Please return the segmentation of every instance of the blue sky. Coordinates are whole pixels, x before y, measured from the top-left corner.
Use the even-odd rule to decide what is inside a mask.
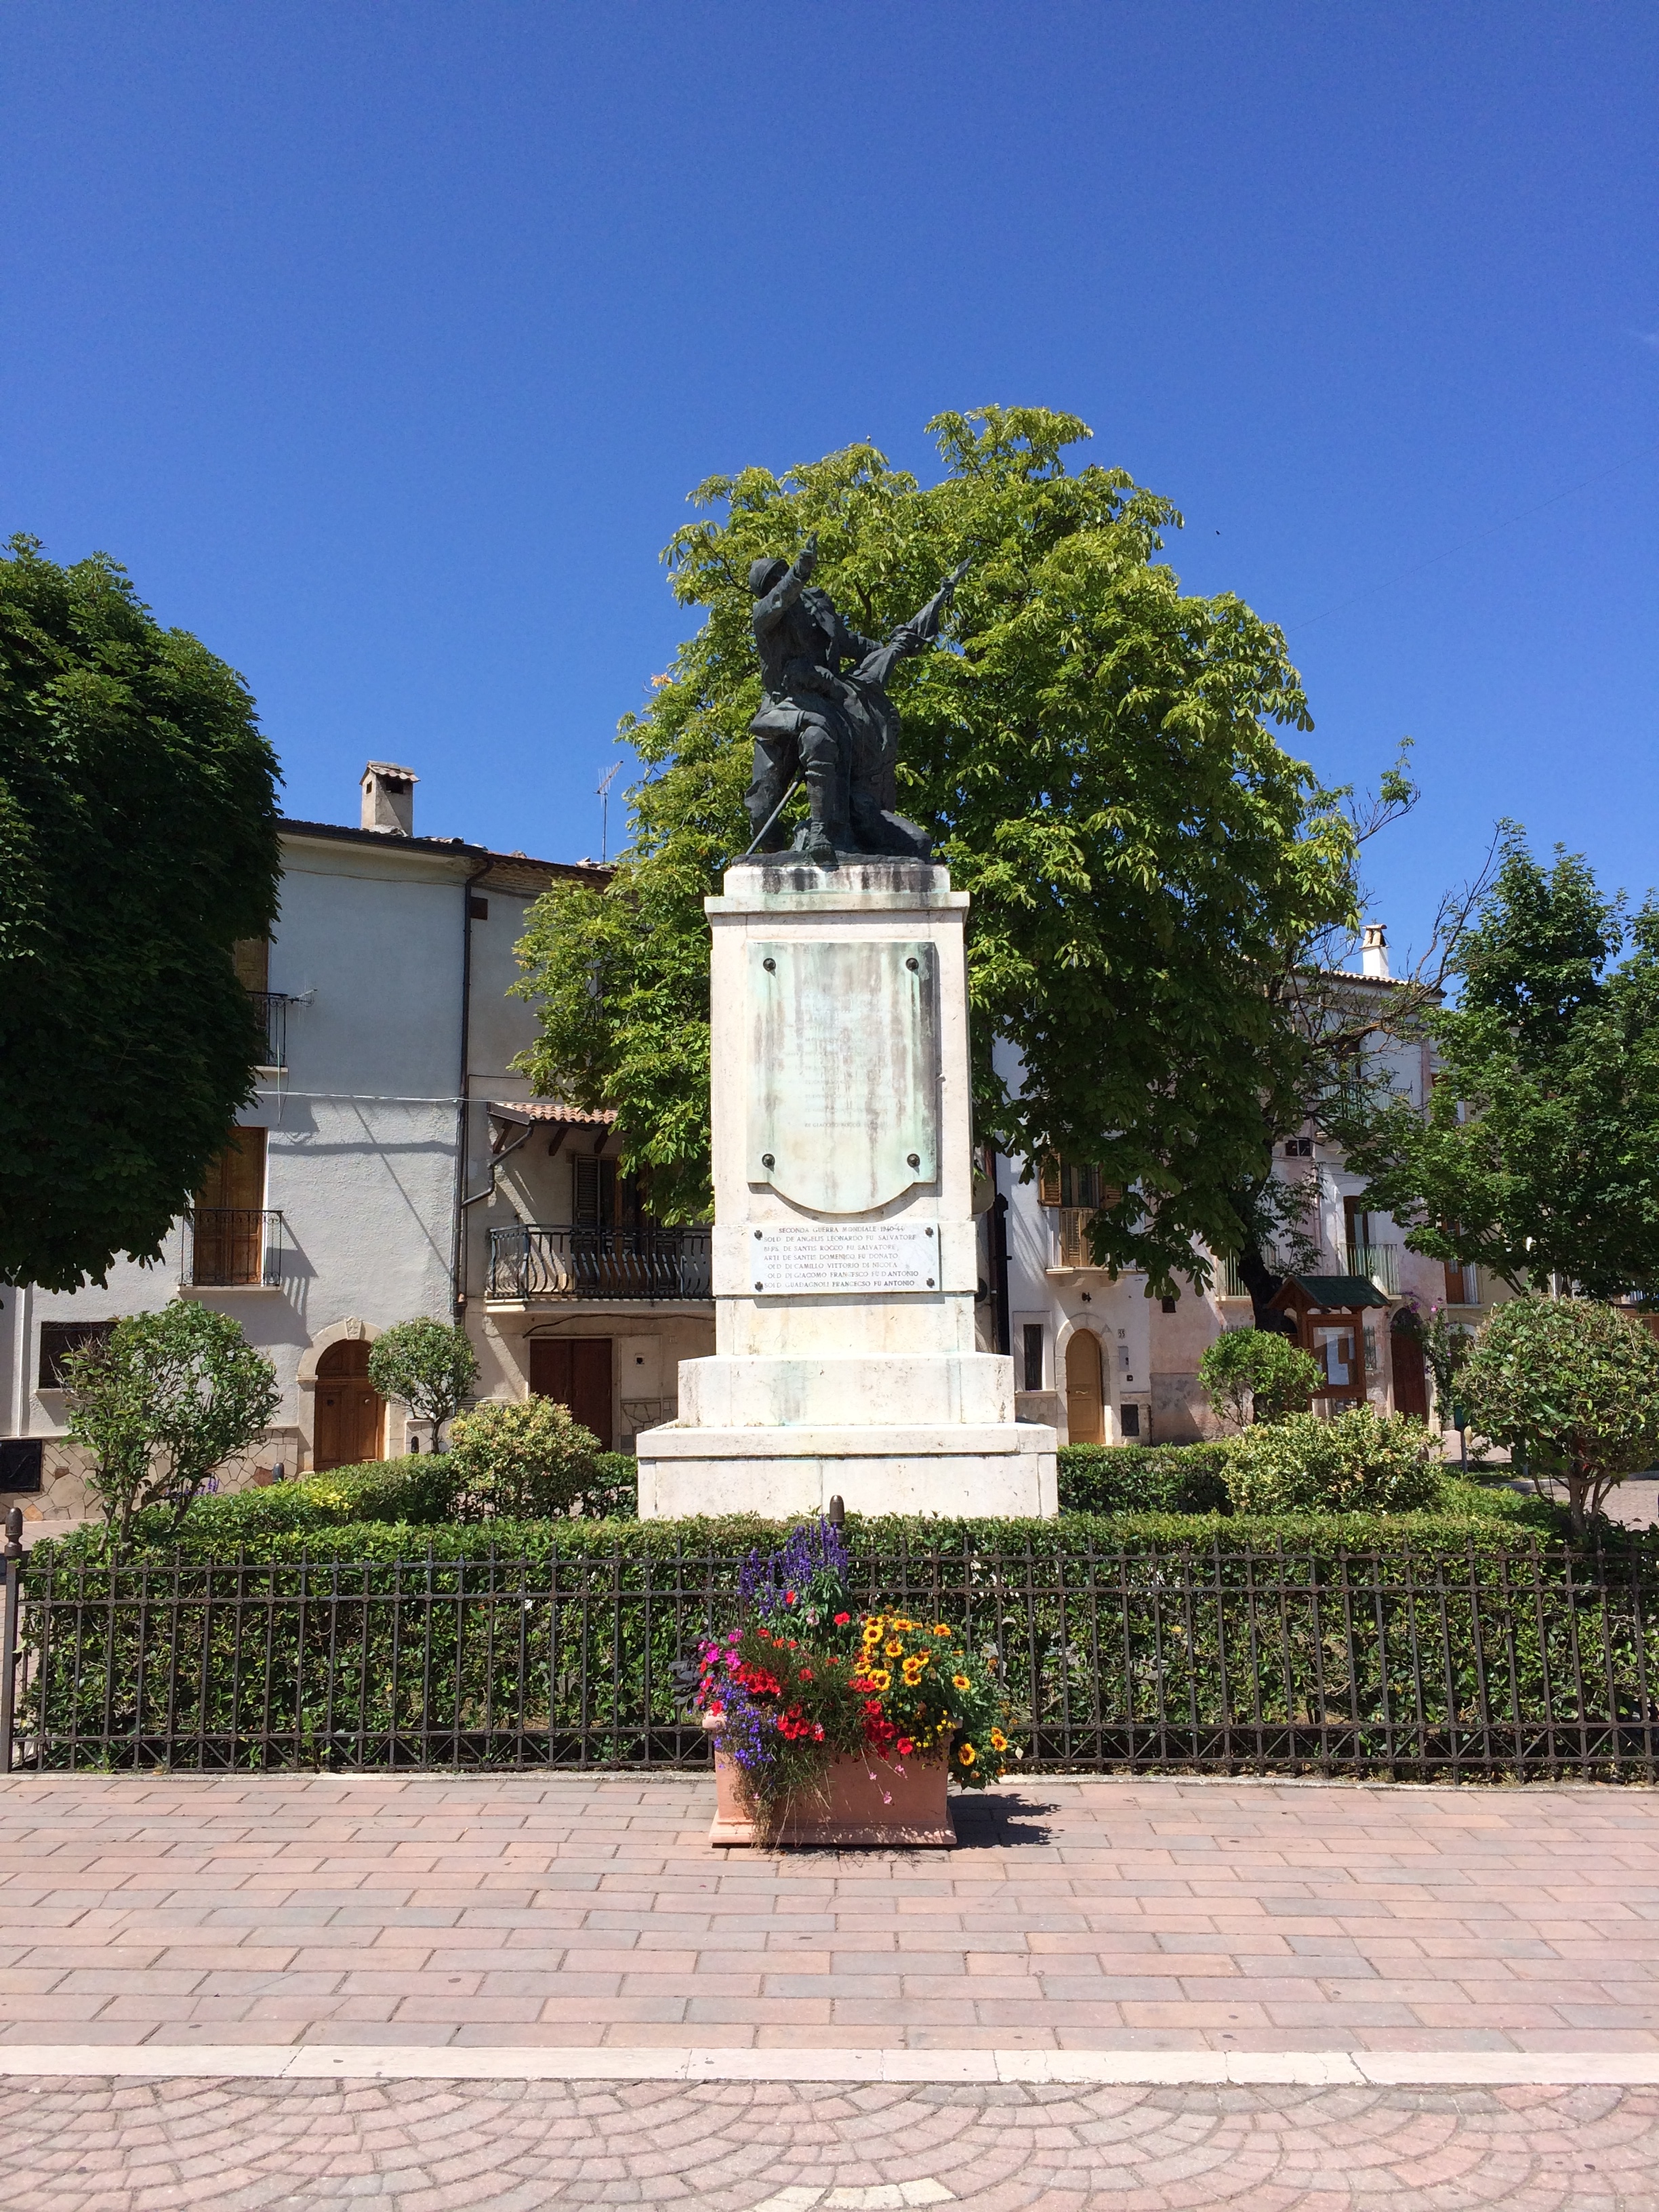
[[[17,4],[0,51],[0,529],[32,532],[59,558],[112,550],[165,621],[191,628],[246,674],[284,763],[290,813],[352,820],[362,760],[401,759],[420,772],[419,827],[563,859],[599,853],[598,799],[618,715],[638,704],[684,628],[656,557],[699,478],[751,462],[780,468],[864,436],[927,474],[929,415],[990,400],[1061,406],[1094,425],[1093,458],[1127,467],[1187,514],[1169,556],[1190,589],[1233,588],[1286,629],[1318,726],[1300,745],[1328,779],[1372,779],[1410,732],[1426,797],[1375,854],[1368,872],[1399,948],[1509,814],[1639,892],[1652,881],[1659,761],[1659,12],[1648,6],[941,5],[499,4]]]

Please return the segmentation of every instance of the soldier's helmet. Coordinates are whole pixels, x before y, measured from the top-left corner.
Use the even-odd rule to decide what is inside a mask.
[[[747,582],[752,597],[758,598],[772,590],[787,571],[788,563],[781,558],[758,558],[751,564]]]

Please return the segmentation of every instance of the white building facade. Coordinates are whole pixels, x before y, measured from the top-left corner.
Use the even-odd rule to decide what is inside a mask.
[[[83,1464],[66,1440],[58,1360],[119,1316],[188,1297],[231,1314],[275,1365],[283,1399],[274,1425],[250,1462],[225,1476],[232,1485],[428,1448],[430,1437],[368,1384],[367,1350],[385,1328],[410,1317],[465,1322],[481,1359],[480,1395],[511,1399],[543,1388],[575,1404],[607,1446],[627,1446],[634,1430],[672,1415],[676,1362],[712,1348],[712,1310],[697,1233],[653,1231],[617,1166],[611,1121],[535,1101],[513,1062],[535,1034],[532,1009],[509,994],[528,908],[550,884],[598,873],[413,833],[413,772],[371,763],[363,777],[359,825],[284,822],[280,914],[267,946],[239,949],[245,981],[264,994],[270,1055],[234,1140],[151,1268],[118,1261],[105,1285],[57,1295],[26,1286],[0,1288],[0,1427],[6,1488],[47,1517],[84,1510]]]

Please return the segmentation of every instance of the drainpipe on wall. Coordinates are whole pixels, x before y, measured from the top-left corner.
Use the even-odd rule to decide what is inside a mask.
[[[482,865],[467,876],[463,886],[463,934],[459,1036],[459,1063],[457,1085],[458,1124],[452,1231],[452,1320],[458,1324],[462,1322],[467,1303],[464,1189],[466,1172],[470,1099],[470,1023],[471,896],[474,887],[489,871],[493,860],[487,854]]]

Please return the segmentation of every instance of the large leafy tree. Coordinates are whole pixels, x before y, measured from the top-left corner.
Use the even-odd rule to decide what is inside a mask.
[[[1533,857],[1520,830],[1508,827],[1493,886],[1458,950],[1459,1005],[1426,1016],[1440,1066],[1426,1113],[1395,1099],[1352,1136],[1349,1162],[1370,1176],[1370,1198],[1407,1229],[1409,1244],[1434,1256],[1481,1263],[1516,1289],[1557,1281],[1601,1299],[1628,1291],[1659,1292],[1659,909],[1650,905],[1627,918],[1621,898],[1602,894],[1583,858],[1559,852],[1547,868]]]
[[[900,807],[931,827],[957,885],[972,894],[968,946],[978,1133],[1030,1164],[1054,1154],[1096,1163],[1115,1193],[1093,1224],[1101,1261],[1146,1267],[1154,1288],[1203,1271],[1193,1239],[1225,1253],[1239,1246],[1239,1191],[1260,1182],[1275,1129],[1297,1121],[1308,1048],[1270,988],[1291,947],[1353,916],[1352,824],[1269,726],[1312,726],[1281,633],[1232,596],[1188,596],[1158,554],[1176,511],[1118,469],[1066,467],[1066,452],[1091,434],[1076,418],[1036,409],[988,409],[934,421],[945,474],[927,488],[862,445],[775,477],[759,468],[706,482],[693,496],[705,514],[677,532],[666,551],[677,596],[704,617],[656,686],[648,710],[621,726],[647,770],[631,798],[635,835],[607,887],[556,886],[541,900],[520,950],[542,1030],[526,1064],[538,1085],[585,1105],[614,1104],[629,1162],[652,1170],[654,1206],[665,1218],[696,1218],[708,1206],[708,933],[701,902],[749,838],[741,799],[751,769],[747,726],[761,699],[745,576],[756,556],[792,556],[817,532],[820,581],[866,634],[878,635],[916,610],[957,562],[972,557],[947,629],[948,647],[904,664],[893,684],[903,716]],[[1018,1048],[1024,1080],[1008,1085],[992,1066],[996,1040]]]
[[[242,680],[189,633],[159,627],[118,565],[100,554],[64,568],[42,557],[36,541],[19,536],[0,562],[0,1278],[64,1289],[103,1276],[118,1253],[151,1259],[249,1094],[262,1033],[231,964],[234,941],[265,934],[275,910],[278,866],[274,760]]]

